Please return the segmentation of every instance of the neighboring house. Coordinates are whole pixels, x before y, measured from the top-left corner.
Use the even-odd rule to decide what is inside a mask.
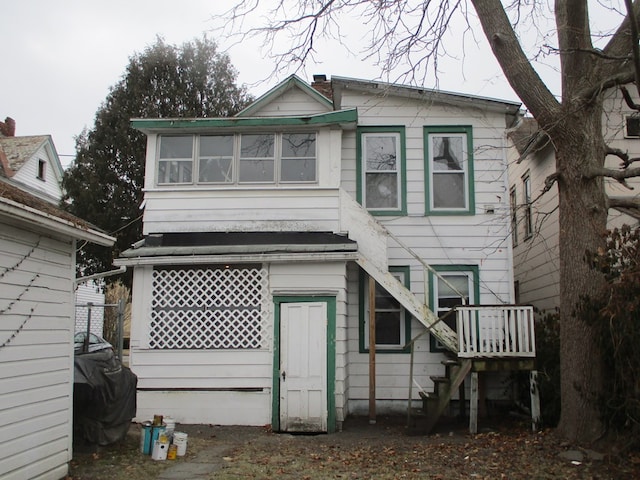
[[[526,359],[517,365],[530,370],[534,353],[531,309],[510,306],[514,299],[506,159],[506,129],[515,125],[520,115],[518,103],[356,79],[318,76],[312,87],[293,75],[232,118],[164,119],[134,119],[132,126],[148,135],[145,186],[144,237],[114,263],[134,267],[130,364],[138,379],[138,419],[143,420],[161,412],[183,423],[270,425],[280,431],[334,431],[349,414],[406,413],[409,403],[435,403],[436,418],[467,377],[473,413],[478,373],[492,362],[472,362],[473,357]],[[437,317],[462,304],[495,306],[459,308],[458,312],[442,321]],[[451,357],[462,359],[454,367],[441,364]],[[441,388],[446,369],[449,388]],[[504,386],[489,392],[500,396]]]
[[[59,209],[51,203],[34,195],[31,188],[21,189],[15,179],[20,172],[21,183],[29,183],[22,173],[32,159],[41,157],[30,157],[14,177],[6,178],[6,170],[0,171],[0,436],[3,440],[0,452],[0,479],[25,479],[58,480],[66,476],[72,455],[72,430],[74,303],[75,255],[78,240],[107,246],[113,244],[114,239],[93,229],[85,222]],[[44,149],[39,152],[46,152],[51,138],[45,136]],[[48,163],[54,156],[44,158]],[[4,145],[4,139],[0,137],[0,145]]]
[[[105,305],[104,280],[100,279],[98,280],[89,280],[76,284],[75,295],[75,328],[76,332],[86,332],[88,326],[90,332],[102,337],[104,333],[103,329],[105,313]]]
[[[546,181],[556,170],[554,149],[545,133],[538,130],[537,122],[532,118],[523,118],[521,124],[510,132],[509,178],[510,188],[509,192],[512,215],[511,230],[514,254],[514,277],[517,303],[530,304],[545,313],[555,312],[559,307],[559,230],[558,191],[555,183],[544,193]],[[629,108],[623,100],[618,90],[606,97],[602,117],[605,140],[609,146],[628,153],[630,157],[640,157],[640,115]],[[640,180],[636,178],[626,181],[633,189],[626,188],[614,180],[606,178],[604,184],[609,197],[619,198],[639,196]],[[624,224],[636,226],[640,218],[638,210],[620,208],[609,210],[608,228],[618,227]],[[618,169],[621,159],[611,155],[607,159],[606,164],[609,168]]]

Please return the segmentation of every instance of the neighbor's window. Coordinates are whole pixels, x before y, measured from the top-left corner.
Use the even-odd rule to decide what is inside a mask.
[[[626,124],[625,137],[630,138],[640,138],[640,116],[634,115],[630,115],[625,118]]]
[[[404,127],[360,127],[358,131],[358,159],[359,181],[359,195],[361,202],[372,214],[389,214],[394,215],[406,213],[405,190],[405,166]]]
[[[171,184],[192,183],[193,159],[193,136],[189,135],[187,136],[162,136],[160,140],[160,148],[158,168],[158,184]]]
[[[433,266],[439,275],[430,274],[430,281],[433,310],[437,317],[442,319],[443,322],[455,331],[457,328],[456,316],[452,309],[461,305],[471,305],[476,302],[478,291],[478,270],[476,266],[457,266]],[[432,350],[437,351],[446,348],[432,336]]]
[[[427,182],[427,213],[450,213],[473,214],[474,206],[472,191],[473,165],[472,156],[472,134],[471,127],[425,127],[425,145]]]
[[[522,177],[523,185],[524,207],[525,238],[530,238],[533,234],[532,204],[531,189],[531,183],[530,174],[528,173]]]
[[[376,350],[405,351],[405,347],[410,339],[410,316],[395,298],[376,282],[375,289],[375,318]],[[374,280],[363,274],[361,278],[361,314],[362,318],[361,347],[362,352],[369,350],[369,282]],[[409,267],[390,267],[390,271],[396,279],[408,288],[409,284]]]
[[[41,180],[45,180],[46,170],[46,161],[42,159],[39,159],[38,162],[37,178]]]
[[[159,146],[158,173],[158,184],[205,184],[272,183],[312,183],[317,181],[316,140],[316,133],[279,133],[161,136]]]
[[[510,191],[510,197],[511,219],[511,226],[512,242],[514,246],[518,244],[518,236],[517,213],[517,197],[516,188],[512,187]]]

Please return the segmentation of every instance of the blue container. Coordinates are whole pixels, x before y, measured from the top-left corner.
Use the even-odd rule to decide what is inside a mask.
[[[164,433],[166,429],[166,425],[161,425],[157,426],[153,425],[151,421],[146,421],[141,424],[141,437],[140,448],[142,453],[147,455],[151,455],[153,450],[154,443],[158,440],[160,435]]]

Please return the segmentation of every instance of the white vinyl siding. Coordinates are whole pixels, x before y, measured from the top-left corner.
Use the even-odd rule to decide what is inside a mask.
[[[0,332],[0,438],[7,439],[0,450],[0,472],[11,472],[10,478],[37,478],[57,480],[67,474],[67,462],[71,460],[72,426],[73,338],[73,298],[72,291],[74,242],[53,237],[3,221],[0,230]]]

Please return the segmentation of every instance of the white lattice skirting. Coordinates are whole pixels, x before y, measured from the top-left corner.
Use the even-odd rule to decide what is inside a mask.
[[[149,347],[153,349],[246,349],[267,348],[271,337],[269,325],[268,275],[266,270],[259,268],[227,268],[208,267],[204,268],[185,268],[155,269],[153,275],[152,312],[149,331]]]

